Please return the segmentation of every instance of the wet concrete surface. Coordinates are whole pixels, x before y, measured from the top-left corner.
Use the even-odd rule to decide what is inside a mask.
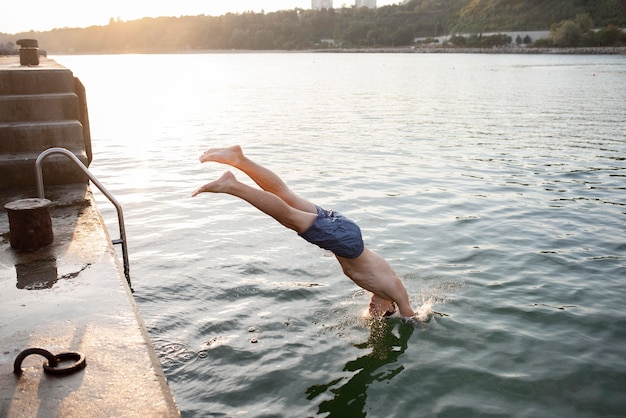
[[[7,202],[35,196],[35,190],[0,191],[0,416],[5,417],[84,417],[122,417],[179,416],[179,413],[136,307],[108,233],[87,185],[77,184],[46,188],[46,197],[52,201],[51,212],[54,242],[47,247],[32,251],[19,251],[11,248],[8,218],[3,206]],[[24,373],[19,377],[13,373],[14,360],[21,351],[33,347],[43,348],[55,354],[72,350],[85,354],[87,367],[69,376],[53,376],[44,373],[42,366],[46,359],[38,355],[29,355],[23,362]]]

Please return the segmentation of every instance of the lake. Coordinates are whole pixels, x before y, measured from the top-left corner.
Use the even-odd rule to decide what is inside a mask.
[[[134,295],[183,416],[306,417],[469,417],[473,416],[558,417],[625,416],[626,405],[626,56],[580,55],[219,53],[211,54],[58,56],[54,59],[71,70],[86,85],[94,156],[91,170],[124,206]],[[191,191],[228,169],[216,163],[200,165],[198,158],[206,148],[240,144],[250,157],[277,172],[293,190],[325,208],[337,210],[359,223],[367,246],[386,258],[402,279],[421,320],[409,323],[397,317],[374,323],[363,317],[370,297],[345,277],[331,254],[308,243],[242,201],[227,195],[204,194],[191,199]],[[98,202],[114,236],[116,229],[115,211],[104,198]],[[250,181],[241,172],[234,173],[242,182]]]

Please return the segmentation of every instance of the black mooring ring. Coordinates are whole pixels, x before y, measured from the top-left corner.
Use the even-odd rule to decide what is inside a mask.
[[[21,367],[23,360],[29,355],[34,354],[38,354],[45,357],[49,362],[45,364],[51,364],[55,366],[58,362],[57,357],[47,350],[40,348],[29,348],[22,351],[16,358],[14,364],[14,374],[19,375],[23,374],[23,370]]]
[[[45,373],[52,375],[68,375],[83,369],[86,365],[86,359],[83,353],[76,352],[65,352],[59,354],[55,356],[55,362],[52,363],[48,362],[44,363],[43,367]],[[58,363],[70,360],[74,360],[74,363],[68,365],[63,367],[58,367]]]

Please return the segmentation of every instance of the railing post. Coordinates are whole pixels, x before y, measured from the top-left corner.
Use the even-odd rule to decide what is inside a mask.
[[[121,244],[124,269],[124,273],[128,284],[132,291],[129,269],[129,263],[128,252],[126,242],[126,237],[125,226],[122,208],[118,201],[112,195],[95,177],[88,169],[73,153],[66,148],[50,148],[42,152],[38,157],[35,163],[37,191],[40,198],[45,199],[42,164],[44,160],[49,156],[55,154],[61,154],[71,159],[88,177],[93,184],[106,196],[116,209],[117,213],[120,238],[116,240],[112,240],[112,244]]]

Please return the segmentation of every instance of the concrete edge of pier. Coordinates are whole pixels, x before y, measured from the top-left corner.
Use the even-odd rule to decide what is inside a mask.
[[[0,194],[0,340],[0,416],[13,417],[44,416],[75,417],[79,416],[104,417],[154,416],[163,417],[179,416],[179,412],[125,278],[105,225],[88,186],[84,184],[47,187],[46,197],[53,202],[50,209],[55,241],[48,246],[34,251],[15,250],[10,246],[8,217],[3,205],[16,199],[32,197],[34,190],[4,191]],[[13,373],[14,360],[22,350],[34,347],[43,348],[53,353],[75,351],[85,354],[87,367],[69,376],[49,376],[41,368],[46,359],[37,355],[28,356],[23,363],[24,373],[19,377]]]

